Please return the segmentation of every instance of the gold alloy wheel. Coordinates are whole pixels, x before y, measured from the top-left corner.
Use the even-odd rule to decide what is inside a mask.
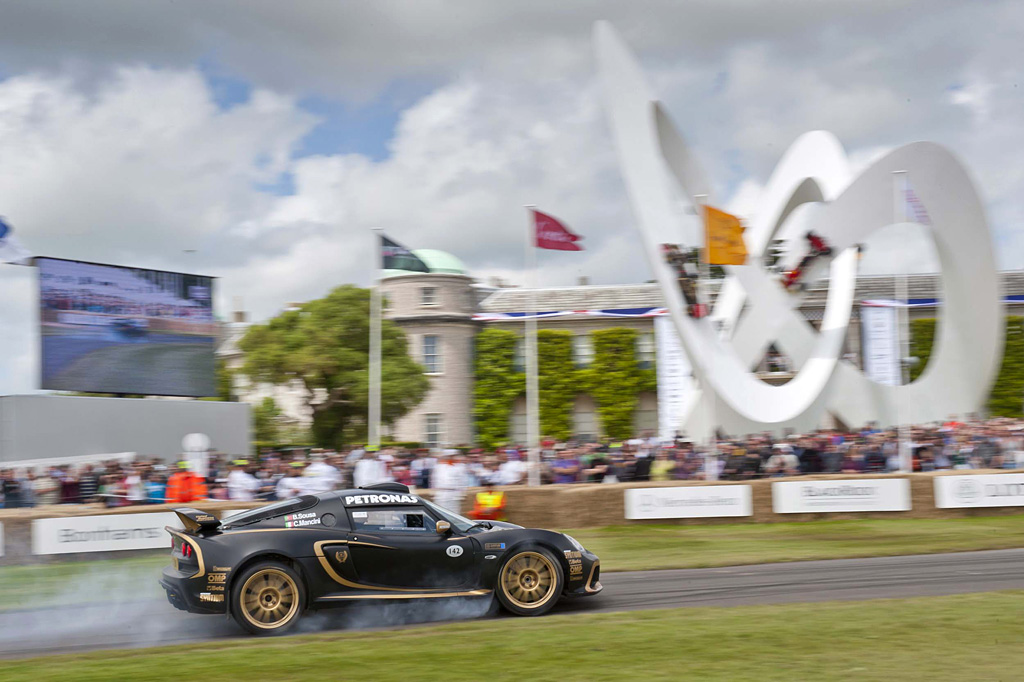
[[[545,604],[554,594],[555,568],[549,558],[537,552],[528,551],[516,555],[506,564],[502,571],[501,584],[505,597],[517,607],[525,609],[535,609]]]
[[[291,576],[281,570],[273,568],[265,568],[251,575],[243,586],[241,592],[242,612],[246,620],[257,628],[274,629],[287,623],[293,618],[299,607],[298,592],[297,586]]]

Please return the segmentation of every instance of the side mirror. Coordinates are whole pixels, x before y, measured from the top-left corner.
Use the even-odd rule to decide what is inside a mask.
[[[451,529],[451,523],[445,520],[440,520],[436,522],[435,530],[437,534],[442,535],[447,534]]]

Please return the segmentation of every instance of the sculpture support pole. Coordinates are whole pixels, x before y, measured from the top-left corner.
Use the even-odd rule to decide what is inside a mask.
[[[539,399],[537,349],[537,299],[536,286],[537,282],[536,249],[536,223],[533,211],[534,205],[527,205],[528,223],[526,234],[524,263],[528,271],[530,298],[525,322],[526,402],[528,463],[528,482],[530,486],[540,486],[539,441]]]
[[[907,321],[909,313],[906,273],[897,265],[897,271],[893,273],[894,281],[894,297],[899,303],[897,310],[897,343],[899,355],[899,386],[909,383],[907,360],[909,353],[909,331]],[[894,397],[895,412],[897,424],[897,442],[900,470],[911,473],[913,466],[912,454],[908,437],[906,421],[902,416],[903,411],[900,402],[900,392],[895,392]],[[898,224],[906,221],[905,195],[907,172],[902,170],[892,172],[894,205],[893,224]]]

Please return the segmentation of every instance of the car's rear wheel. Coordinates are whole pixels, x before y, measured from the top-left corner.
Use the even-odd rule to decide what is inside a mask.
[[[250,566],[235,580],[232,589],[232,614],[236,621],[250,633],[264,635],[283,633],[292,628],[299,619],[305,602],[305,590],[302,580],[291,567],[277,561],[265,561]]]
[[[496,592],[498,600],[505,609],[516,615],[535,616],[545,613],[557,602],[563,588],[563,575],[560,563],[548,550],[538,547],[529,547],[516,552],[509,556],[500,570]]]

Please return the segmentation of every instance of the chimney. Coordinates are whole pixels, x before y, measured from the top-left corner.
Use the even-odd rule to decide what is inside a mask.
[[[578,286],[590,286],[590,280],[588,276],[579,276],[578,279]]]

